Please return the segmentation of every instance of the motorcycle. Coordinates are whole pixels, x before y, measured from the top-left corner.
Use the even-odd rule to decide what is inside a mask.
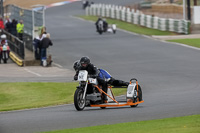
[[[106,32],[115,34],[116,32],[116,28],[117,28],[115,24],[110,25],[107,29],[104,29],[103,24],[100,24],[98,25],[99,27],[97,31],[100,35],[104,32],[106,33]]]
[[[98,30],[97,31],[100,35],[104,32],[103,21],[100,21],[98,24]]]
[[[1,58],[5,64],[6,62],[7,64],[7,61],[9,57],[9,53],[10,49],[8,45],[4,45],[0,47],[0,50]]]
[[[101,107],[99,108],[104,109],[107,107],[120,107],[124,106],[137,107],[138,105],[139,104],[144,102],[142,99],[142,91],[140,86],[138,83],[137,79],[134,78],[130,80],[130,84],[128,85],[126,97],[126,101],[120,101],[120,102],[116,100],[112,92],[112,88],[110,85],[108,88],[107,93],[102,90],[101,87],[102,86],[99,86],[96,78],[92,78],[88,76],[88,72],[85,70],[80,70],[78,76],[79,86],[77,86],[77,88],[74,94],[74,105],[76,109],[76,110],[80,111],[84,109],[86,107]],[[103,101],[103,95],[104,93],[107,97],[108,101]]]

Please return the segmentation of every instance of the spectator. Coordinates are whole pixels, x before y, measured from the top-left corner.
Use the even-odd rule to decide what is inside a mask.
[[[41,48],[39,47],[40,41],[40,37],[39,36],[35,38],[34,37],[33,43],[35,55],[35,58],[36,60],[40,60],[41,56],[40,51],[41,53]]]
[[[44,59],[46,62],[47,57],[45,56],[47,56],[46,52],[48,47],[53,45],[52,41],[50,40],[50,36],[51,35],[47,34],[44,33],[42,38],[43,38],[40,43],[39,46],[41,49],[41,64],[42,66]]]
[[[39,34],[41,39],[42,37],[42,35],[48,33],[46,31],[46,27],[42,26],[39,28]]]
[[[12,24],[8,18],[5,25],[6,25],[6,32],[7,30],[10,34],[12,29]]]
[[[11,18],[10,20],[9,16],[4,17],[6,18],[5,23],[6,24],[9,20],[11,23]]]
[[[18,38],[23,41],[23,39],[24,27],[23,20],[20,20],[20,23],[17,24],[17,28]]]
[[[17,36],[17,29],[16,31],[17,27],[16,29],[17,25],[17,20],[13,19],[11,25],[11,34],[14,34],[12,35]]]
[[[4,23],[2,17],[0,17],[0,28],[1,30],[5,28]]]

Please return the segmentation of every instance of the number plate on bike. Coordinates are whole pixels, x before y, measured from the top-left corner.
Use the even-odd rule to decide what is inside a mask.
[[[87,81],[87,77],[88,73],[86,70],[83,70],[79,71],[78,77],[78,81]]]
[[[89,79],[89,83],[96,84],[97,84],[97,79],[95,78],[89,78],[88,81]]]

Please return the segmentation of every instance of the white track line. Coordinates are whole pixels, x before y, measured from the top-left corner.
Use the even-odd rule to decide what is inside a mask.
[[[62,68],[64,67],[56,63],[54,63],[52,64],[60,68]]]
[[[39,74],[25,68],[23,69],[26,71],[39,77],[43,76]]]

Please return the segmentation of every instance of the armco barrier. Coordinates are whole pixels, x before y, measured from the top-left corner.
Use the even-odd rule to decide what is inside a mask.
[[[8,44],[11,50],[15,53],[21,58],[24,59],[25,57],[25,49],[24,51],[25,47],[25,43],[24,42],[20,40],[16,37],[4,30],[2,30],[2,34],[5,34],[7,36]]]
[[[138,11],[130,10],[129,8],[118,6],[112,5],[98,4],[94,4],[89,7],[86,8],[86,15],[99,16],[120,20],[131,23],[136,24],[150,28],[156,29],[164,31],[170,31],[178,33],[187,34],[189,34],[189,29],[190,31],[189,25],[190,27],[190,21],[185,20],[173,19],[167,19],[163,18],[155,17],[148,15],[143,14]]]
[[[12,52],[11,51],[9,55],[10,57],[17,65],[21,66],[25,65],[24,64],[23,60],[20,59]]]

